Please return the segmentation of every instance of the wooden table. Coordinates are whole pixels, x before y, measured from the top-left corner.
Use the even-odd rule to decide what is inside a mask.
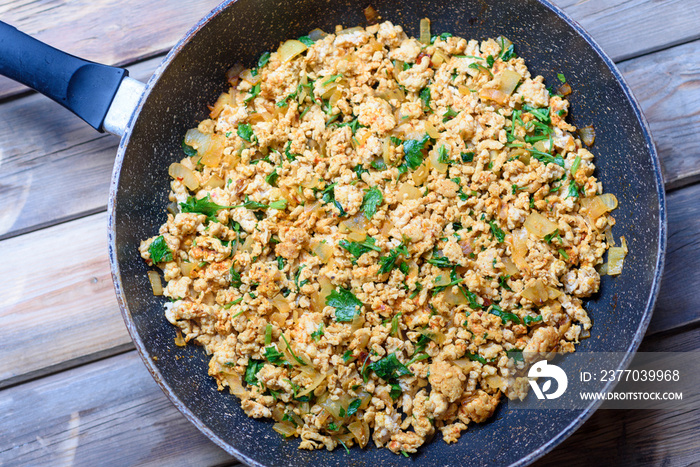
[[[197,431],[169,402],[141,363],[126,332],[114,295],[107,258],[106,207],[110,175],[119,139],[95,132],[64,109],[10,81],[0,77],[0,362],[0,465],[98,465],[108,462],[123,465],[231,465],[237,462]],[[700,9],[699,0],[560,0],[556,2],[593,35],[621,69],[646,113],[664,166],[669,218],[668,252],[664,279],[654,316],[642,346],[643,350],[672,351],[698,350],[700,338],[700,201]],[[218,0],[89,0],[67,2],[7,0],[0,5],[0,19],[57,47],[97,62],[126,66],[136,79],[146,80],[181,35],[214,6]],[[582,428],[536,465],[686,465],[700,461],[700,412],[627,411],[598,411]]]

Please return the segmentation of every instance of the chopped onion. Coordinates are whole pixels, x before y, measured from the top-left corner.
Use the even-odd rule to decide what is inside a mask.
[[[163,296],[163,288],[160,276],[157,271],[147,270],[147,275],[153,291],[153,295],[158,296]]]
[[[467,305],[468,301],[466,297],[461,292],[453,293],[453,287],[448,287],[444,292],[444,300],[449,304],[455,306],[463,305]]]
[[[336,33],[337,36],[359,32],[363,31],[363,27],[357,26],[355,27],[347,28],[340,31]]]
[[[205,188],[222,188],[226,185],[223,179],[214,173],[204,185]]]
[[[227,93],[222,93],[217,100],[214,105],[210,107],[210,118],[217,118],[221,112],[226,106],[230,106],[232,103],[232,98],[231,94]]]
[[[273,298],[270,302],[271,302],[272,306],[282,313],[289,313],[290,309],[289,303],[285,297],[281,294],[276,294]]]
[[[606,239],[606,241],[609,247],[615,246],[615,241],[611,231],[610,227],[607,227],[604,232]]]
[[[400,184],[398,191],[398,199],[418,199],[422,197],[421,191],[417,188],[407,182]]]
[[[512,41],[511,41],[507,38],[503,36],[498,36],[496,39],[497,45],[498,43],[500,47],[501,45],[501,54],[506,50],[512,45]]]
[[[582,142],[588,146],[592,146],[594,143],[596,134],[593,125],[579,128],[578,132],[581,138]]]
[[[319,403],[333,418],[339,421],[345,418],[340,416],[341,407],[345,413],[346,411],[347,404],[343,404],[344,400],[348,396],[345,394],[338,399],[334,401],[328,397],[324,401]]]
[[[509,95],[505,93],[498,89],[490,88],[482,88],[479,93],[480,99],[493,101],[503,105],[507,103],[509,99]]]
[[[333,255],[333,248],[330,244],[326,242],[322,242],[315,239],[310,243],[311,251],[317,255],[318,257],[324,264],[328,262]]]
[[[226,72],[227,81],[232,87],[236,87],[238,83],[240,78],[239,76],[244,69],[244,67],[241,63],[237,63]]]
[[[597,196],[587,203],[587,215],[594,221],[602,215],[617,208],[618,204],[618,201],[615,195],[610,193],[605,193]]]
[[[220,164],[223,153],[225,146],[225,137],[220,134],[212,134],[210,140],[210,144],[206,152],[202,154],[201,162],[205,165],[212,168],[216,167]]]
[[[431,58],[431,64],[433,67],[437,67],[443,63],[445,63],[450,58],[444,54],[440,49],[436,49]]]
[[[201,132],[196,128],[192,128],[187,131],[184,138],[184,143],[190,146],[197,151],[200,156],[204,154],[208,150],[211,143],[211,134],[206,134]]]
[[[447,164],[439,161],[439,151],[433,149],[429,156],[429,161],[431,166],[435,168],[439,172],[443,174],[447,172],[448,166]]]
[[[420,19],[420,32],[419,41],[426,46],[430,45],[431,34],[430,31],[430,21],[428,18]]]
[[[430,122],[426,120],[424,123],[424,128],[426,133],[433,139],[439,139],[440,134],[439,133],[434,126]]]
[[[352,434],[361,448],[363,448],[367,445],[369,438],[369,427],[367,423],[363,420],[364,421],[356,421],[348,425],[348,429]]]
[[[537,279],[532,285],[524,289],[521,293],[523,297],[528,299],[536,305],[542,305],[546,303],[549,299],[549,292],[547,288],[541,280]]]
[[[315,28],[308,34],[309,38],[315,41],[321,40],[321,39],[325,38],[328,34],[321,30],[322,29]]]
[[[228,384],[230,393],[238,397],[242,397],[246,395],[246,390],[242,385],[241,376],[237,374],[229,374],[224,377],[224,379]]]
[[[379,13],[377,11],[373,6],[369,5],[363,11],[365,17],[369,25],[370,24],[371,25],[376,23],[380,17]]]
[[[505,271],[507,275],[511,275],[511,276],[519,273],[520,271],[519,270],[511,258],[507,257],[505,257],[501,260],[505,267]]]
[[[429,174],[429,168],[424,163],[416,169],[416,170],[412,172],[411,176],[413,181],[416,186],[422,185],[426,180]]]
[[[384,140],[382,146],[382,157],[384,162],[387,167],[391,164],[391,140],[389,136],[387,136]]]
[[[182,275],[190,278],[191,274],[195,267],[195,263],[188,262],[184,262],[180,264],[181,275],[182,273]]]
[[[499,85],[498,89],[503,93],[509,96],[512,94],[521,79],[521,75],[514,71],[508,69],[504,69],[498,77],[498,81]]]
[[[622,271],[624,261],[626,254],[623,247],[610,247],[608,254],[608,260],[607,275],[619,275]]]
[[[175,179],[180,180],[188,189],[192,191],[196,190],[199,186],[199,182],[196,176],[193,171],[179,163],[174,163],[169,166],[169,175]]]
[[[289,61],[298,55],[307,50],[308,47],[303,43],[297,40],[291,39],[283,43],[278,49],[278,55],[281,62],[285,63]]]
[[[529,233],[539,238],[543,238],[548,235],[554,232],[559,227],[556,223],[551,221],[537,212],[532,212],[525,221],[523,225]]]
[[[524,229],[520,229],[513,232],[510,238],[512,250],[512,257],[514,262],[520,271],[529,271],[529,266],[526,260],[526,257],[528,253],[527,240],[528,232]]]
[[[464,371],[469,372],[473,370],[474,365],[478,363],[478,362],[473,361],[468,358],[460,358],[462,359],[455,360],[451,363],[453,363]]]
[[[352,241],[359,242],[360,242],[364,241],[367,237],[367,235],[363,233],[355,232],[352,232],[348,233],[347,238]]]
[[[240,251],[244,253],[252,253],[252,247],[254,242],[253,237],[252,235],[248,235],[243,243],[244,244],[239,244],[240,246]]]
[[[289,437],[295,435],[296,435],[296,428],[291,422],[287,421],[278,422],[273,425],[273,430],[277,432],[285,437]]]
[[[571,86],[567,83],[564,83],[557,89],[556,94],[558,94],[562,96],[566,96],[570,94],[571,94],[572,90]]]
[[[316,389],[322,382],[326,379],[327,375],[326,373],[321,373],[313,369],[313,376],[309,375],[312,377],[312,381],[305,390],[302,391],[294,397],[302,397]]]
[[[444,343],[446,339],[446,337],[442,331],[438,330],[432,330],[429,328],[425,329],[422,329],[418,331],[421,335],[423,335],[440,345]]]
[[[182,347],[186,346],[186,342],[183,337],[180,329],[176,329],[176,337],[174,338],[174,342],[177,346]]]
[[[240,73],[240,78],[246,81],[252,85],[254,85],[258,84],[261,80],[261,75],[262,74],[258,73],[255,75],[253,75],[251,69],[247,69]]]
[[[540,140],[542,141],[538,141],[533,145],[535,149],[541,152],[549,152],[551,149],[550,141],[548,140]]]
[[[362,234],[366,234],[367,230],[369,226],[369,222],[362,212],[361,212],[343,221],[339,225],[339,229],[341,233],[355,232]]]

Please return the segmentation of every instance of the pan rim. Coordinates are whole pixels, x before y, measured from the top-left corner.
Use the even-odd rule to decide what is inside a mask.
[[[116,237],[116,201],[121,168],[133,128],[153,87],[178,54],[202,28],[237,0],[225,0],[206,15],[186,33],[170,51],[150,78],[120,142],[112,173],[107,211],[108,215],[108,245],[111,273],[117,299],[125,325],[140,357],[156,382],[176,408],[201,432],[230,455],[249,465],[264,467],[264,465],[234,448],[210,429],[182,402],[166,382],[149,355],[133,322],[124,294],[117,256]],[[584,28],[561,9],[547,0],[535,0],[563,20],[580,36],[585,40],[606,65],[620,85],[633,110],[644,136],[654,175],[657,199],[659,203],[658,234],[658,243],[654,273],[644,312],[623,360],[619,364],[619,369],[627,368],[641,343],[650,322],[658,295],[665,264],[667,237],[667,223],[666,200],[660,161],[649,125],[638,102],[626,81],[612,60]],[[563,429],[544,444],[510,465],[519,467],[529,465],[551,451],[575,432],[601,405],[603,401],[593,401],[584,409]],[[612,381],[605,384],[604,391],[612,390],[617,383]]]

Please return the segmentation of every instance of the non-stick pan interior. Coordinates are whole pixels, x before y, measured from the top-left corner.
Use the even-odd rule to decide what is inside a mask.
[[[225,71],[238,60],[251,67],[263,51],[276,49],[280,41],[306,34],[314,27],[333,32],[335,25],[367,25],[362,11],[366,2],[315,0],[282,1],[266,0],[241,0],[226,5],[202,22],[168,57],[160,75],[153,78],[150,91],[130,134],[124,139],[115,170],[116,189],[111,199],[112,256],[117,288],[129,329],[148,366],[181,410],[213,439],[240,458],[266,465],[298,465],[312,463],[319,465],[499,465],[532,461],[573,431],[587,414],[580,411],[510,411],[505,403],[488,423],[471,426],[456,445],[447,446],[440,438],[428,444],[409,460],[377,448],[309,452],[297,450],[299,440],[285,440],[271,430],[272,422],[248,419],[234,396],[218,392],[213,379],[207,375],[207,355],[195,346],[179,347],[174,345],[175,329],[163,318],[163,298],[153,296],[146,276],[147,267],[138,254],[139,241],[154,235],[166,218],[169,164],[184,157],[179,145],[186,130],[207,116],[207,108],[226,87]],[[582,342],[578,351],[626,351],[637,347],[646,328],[655,296],[662,256],[665,221],[658,160],[641,118],[608,62],[575,28],[546,5],[534,0],[514,2],[510,0],[468,1],[408,0],[400,2],[380,0],[371,2],[383,19],[402,25],[410,35],[418,35],[418,19],[430,17],[433,33],[448,32],[467,38],[481,39],[503,35],[511,39],[533,74],[543,74],[548,85],[557,86],[556,73],[563,73],[573,88],[571,120],[576,126],[594,125],[597,135],[593,151],[596,156],[597,174],[606,191],[616,194],[620,202],[614,234],[626,236],[630,248],[621,277],[604,277],[599,295],[585,304],[594,322],[591,338]]]

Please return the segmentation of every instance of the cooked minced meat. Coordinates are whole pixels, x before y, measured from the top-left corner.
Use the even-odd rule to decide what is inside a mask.
[[[447,443],[456,442],[470,423],[481,423],[491,417],[501,397],[523,398],[527,388],[521,352],[573,351],[575,342],[589,334],[591,322],[580,301],[599,290],[600,277],[595,267],[608,247],[605,232],[613,223],[610,200],[593,174],[593,157],[565,121],[569,102],[548,92],[541,76],[533,77],[506,39],[478,41],[441,35],[428,45],[407,37],[402,28],[387,22],[365,28],[353,28],[285,42],[277,52],[263,54],[256,69],[233,68],[228,75],[231,88],[212,105],[210,118],[186,133],[183,147],[188,156],[171,166],[171,213],[157,236],[141,242],[141,256],[164,271],[167,318],[187,340],[202,345],[211,356],[209,375],[241,399],[241,407],[250,417],[274,418],[277,432],[301,438],[300,449],[333,449],[339,444],[365,446],[370,440],[397,453],[413,453],[438,429]]]

